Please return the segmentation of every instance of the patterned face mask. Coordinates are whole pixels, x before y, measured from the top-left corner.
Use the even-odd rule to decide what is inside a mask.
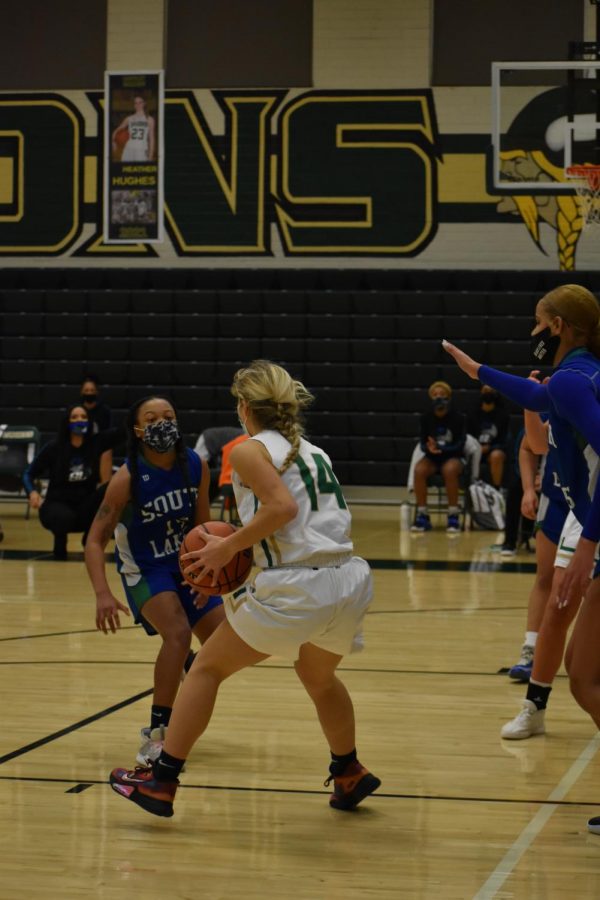
[[[171,420],[163,419],[146,425],[142,439],[145,444],[151,449],[158,453],[165,453],[174,447],[180,436],[180,434],[176,420]]]

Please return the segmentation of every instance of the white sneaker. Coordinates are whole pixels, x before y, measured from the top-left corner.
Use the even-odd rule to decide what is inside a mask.
[[[545,709],[538,710],[534,702],[527,699],[523,701],[523,707],[520,713],[511,721],[505,724],[501,730],[501,737],[505,739],[516,740],[526,739],[534,735],[545,733],[545,727],[544,723]]]
[[[153,729],[146,727],[141,729],[140,735],[142,739],[142,743],[136,757],[136,761],[141,765],[146,766],[151,765],[160,755],[166,734],[166,727],[162,725]]]

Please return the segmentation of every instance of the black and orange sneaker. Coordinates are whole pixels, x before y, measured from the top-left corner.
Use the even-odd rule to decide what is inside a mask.
[[[352,810],[363,800],[381,785],[381,781],[357,761],[349,764],[346,768],[343,775],[339,776],[330,775],[324,783],[327,787],[333,780],[334,784],[334,790],[330,797],[330,807],[341,810]]]
[[[157,816],[168,817],[173,816],[173,800],[180,781],[166,782],[160,782],[155,779],[152,768],[139,766],[132,770],[117,768],[110,773],[110,785],[115,792],[135,803],[147,811]]]

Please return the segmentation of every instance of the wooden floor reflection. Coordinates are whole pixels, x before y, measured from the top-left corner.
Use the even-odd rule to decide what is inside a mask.
[[[105,782],[113,765],[133,763],[140,726],[147,724],[151,675],[157,643],[129,624],[116,636],[103,636],[94,629],[94,605],[76,538],[71,539],[69,562],[49,560],[50,540],[35,517],[26,522],[21,506],[1,509],[5,540],[0,546],[0,709],[0,780],[3,860],[0,898],[182,898],[341,900],[364,898],[578,898],[600,896],[600,838],[587,834],[586,819],[600,810],[600,756],[595,728],[570,697],[564,673],[558,678],[550,701],[547,736],[514,743],[500,741],[500,726],[516,713],[524,691],[497,671],[516,660],[523,634],[534,557],[526,553],[504,562],[493,548],[499,536],[480,532],[448,537],[442,530],[415,537],[400,530],[398,508],[360,506],[353,509],[355,548],[373,563],[376,595],[366,623],[366,651],[344,661],[341,673],[356,700],[360,758],[382,778],[382,790],[352,815],[329,810],[324,782],[329,757],[310,704],[287,661],[273,660],[233,677],[222,690],[213,721],[190,757],[172,821],[155,819],[115,797]]]

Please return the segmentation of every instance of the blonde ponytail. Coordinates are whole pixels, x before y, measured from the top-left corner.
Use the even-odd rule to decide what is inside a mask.
[[[234,397],[247,403],[254,419],[261,429],[277,430],[290,442],[291,448],[279,470],[280,474],[286,471],[293,463],[298,453],[301,438],[304,432],[303,426],[302,411],[312,403],[314,398],[301,382],[293,379],[285,369],[267,360],[255,360],[248,366],[235,372],[231,391]]]
[[[572,328],[574,337],[594,355],[600,359],[600,306],[595,296],[586,288],[580,285],[568,284],[559,287],[551,291],[543,297],[541,302],[545,312],[550,317],[559,317]]]

